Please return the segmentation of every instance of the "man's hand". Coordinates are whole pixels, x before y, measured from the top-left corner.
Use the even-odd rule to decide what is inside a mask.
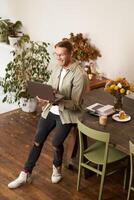
[[[37,95],[36,98],[39,104],[44,107],[45,106],[50,102],[48,100],[40,99]]]

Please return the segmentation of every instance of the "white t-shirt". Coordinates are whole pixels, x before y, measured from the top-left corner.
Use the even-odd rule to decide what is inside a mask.
[[[63,68],[60,75],[59,86],[59,91],[62,85],[63,80],[67,72],[67,71],[68,70]],[[59,106],[57,105],[53,105],[50,110],[50,112],[52,112],[54,114],[59,115]]]

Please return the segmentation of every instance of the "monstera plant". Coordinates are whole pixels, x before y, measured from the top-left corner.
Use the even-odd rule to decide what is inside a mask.
[[[5,95],[3,101],[3,102],[7,102],[12,103],[17,101],[19,104],[21,97],[23,97],[29,99],[31,98],[28,93],[27,90],[27,83],[29,80],[33,81],[46,82],[49,78],[50,73],[47,68],[50,61],[50,57],[47,48],[49,44],[44,42],[37,42],[31,41],[29,36],[28,35],[24,35],[20,37],[20,38],[17,42],[13,51],[12,52],[13,56],[13,60],[7,64],[5,77],[2,83]]]

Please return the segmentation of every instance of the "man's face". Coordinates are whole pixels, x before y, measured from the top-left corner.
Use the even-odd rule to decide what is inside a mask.
[[[65,67],[66,67],[70,64],[72,57],[71,58],[71,53],[69,53],[67,49],[62,47],[56,47],[55,52],[56,57],[59,65]]]

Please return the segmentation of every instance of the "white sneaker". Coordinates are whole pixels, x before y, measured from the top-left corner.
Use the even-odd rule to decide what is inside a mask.
[[[62,178],[61,171],[61,167],[57,167],[57,169],[53,164],[53,172],[51,178],[52,183],[56,183],[60,182]]]
[[[23,171],[21,171],[18,177],[13,181],[8,184],[8,188],[13,189],[17,188],[26,183],[31,183],[32,179],[31,181],[31,176],[29,175],[30,174]]]

